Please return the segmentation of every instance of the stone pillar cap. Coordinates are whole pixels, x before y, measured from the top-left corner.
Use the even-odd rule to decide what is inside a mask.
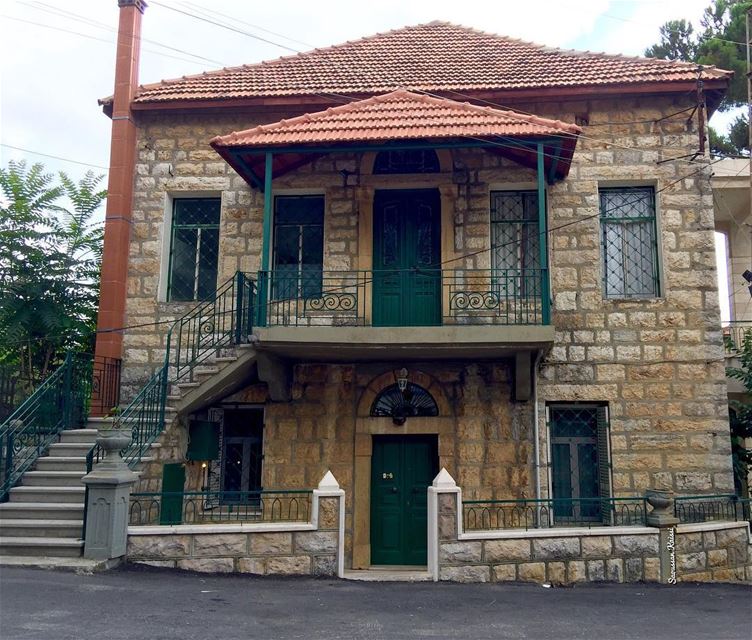
[[[328,470],[320,482],[318,486],[318,490],[339,490],[340,486],[338,482],[330,470]]]
[[[457,487],[455,480],[453,478],[448,472],[444,466],[441,470],[437,475],[432,482],[432,486],[435,488],[439,488],[448,489]]]

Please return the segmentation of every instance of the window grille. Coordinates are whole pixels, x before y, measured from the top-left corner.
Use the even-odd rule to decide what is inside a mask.
[[[555,518],[559,523],[569,522],[608,521],[611,516],[608,500],[611,496],[609,437],[607,410],[605,406],[582,405],[570,406],[549,406],[550,416],[552,479]]]
[[[609,188],[600,190],[600,214],[602,234],[602,257],[604,298],[650,298],[659,296],[659,284],[655,193],[652,187],[633,188]]]
[[[216,288],[219,242],[219,228],[221,203],[220,198],[180,198],[173,201],[168,292],[168,301],[190,301],[201,300],[214,295]]]
[[[538,279],[536,270],[540,268],[538,205],[538,194],[534,191],[492,191],[491,196],[491,245],[492,267],[496,274],[496,289],[501,296],[508,297],[524,295],[528,291],[536,291]]]
[[[324,197],[319,195],[313,196],[279,196],[275,198],[273,258],[274,271],[273,280],[274,299],[307,298],[320,297],[322,293]]]
[[[393,417],[398,413],[404,416],[426,416],[431,417],[438,416],[438,407],[432,395],[426,389],[409,381],[404,392],[400,390],[397,384],[390,385],[381,391],[372,404],[370,415],[378,417]]]
[[[436,152],[431,149],[416,149],[414,150],[392,150],[379,152],[375,159],[373,173],[378,174],[440,173],[440,163]]]

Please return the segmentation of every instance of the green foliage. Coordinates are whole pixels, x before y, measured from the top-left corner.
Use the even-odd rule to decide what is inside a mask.
[[[748,122],[746,114],[742,114],[735,119],[730,126],[729,131],[727,135],[720,134],[713,128],[709,126],[709,142],[711,151],[714,155],[721,156],[737,156],[749,151]]]
[[[735,72],[727,94],[720,108],[724,110],[745,105],[747,101],[746,74],[746,13],[752,6],[752,0],[713,0],[710,6],[706,8],[700,20],[702,31],[696,31],[691,23],[684,20],[669,21],[660,28],[661,37],[660,42],[647,49],[645,54],[652,57],[674,60],[680,60],[718,67]]]
[[[746,391],[747,401],[732,400],[730,403],[731,411],[730,419],[731,429],[732,452],[734,467],[735,484],[738,490],[746,486],[746,481],[752,461],[752,450],[746,448],[745,439],[752,438],[752,328],[744,332],[744,336],[740,345],[729,343],[728,347],[735,352],[739,360],[739,366],[726,368],[727,376],[740,381]]]
[[[58,182],[37,163],[28,168],[27,163],[10,161],[7,168],[0,169],[0,319],[0,363],[15,367],[20,377],[34,384],[45,377],[52,368],[60,363],[67,349],[92,350],[97,308],[99,272],[102,248],[102,224],[92,222],[92,217],[107,196],[99,187],[103,177],[89,172],[77,183],[61,172]],[[69,211],[59,203],[65,197],[72,203]]]

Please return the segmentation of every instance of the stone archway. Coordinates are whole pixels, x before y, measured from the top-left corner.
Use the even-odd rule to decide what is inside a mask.
[[[371,462],[374,435],[437,435],[440,466],[454,467],[455,445],[455,419],[454,412],[441,384],[432,376],[422,371],[408,371],[408,381],[421,387],[431,394],[438,408],[438,416],[422,417],[410,417],[401,425],[396,425],[390,417],[371,417],[370,411],[374,401],[380,392],[396,382],[396,371],[390,370],[374,378],[362,393],[357,406],[355,433],[354,487],[353,506],[353,546],[352,569],[367,569],[370,565],[371,553],[370,536],[371,524],[370,507],[371,485]]]

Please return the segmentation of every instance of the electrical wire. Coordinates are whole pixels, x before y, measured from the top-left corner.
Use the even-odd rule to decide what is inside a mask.
[[[39,152],[4,143],[0,143],[0,146],[12,149],[33,155],[45,157],[62,161],[80,165],[92,167],[109,171],[109,167],[85,162],[50,154]]]

